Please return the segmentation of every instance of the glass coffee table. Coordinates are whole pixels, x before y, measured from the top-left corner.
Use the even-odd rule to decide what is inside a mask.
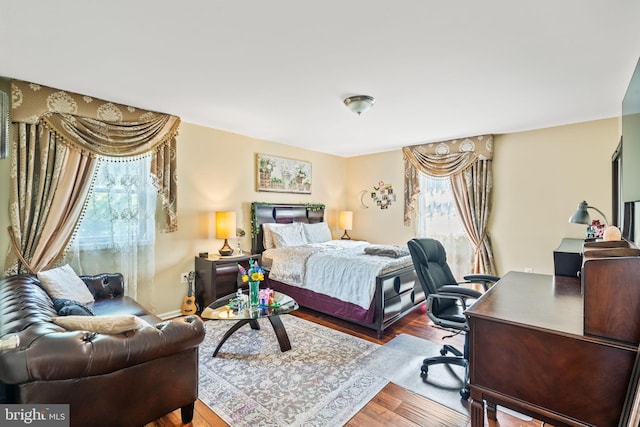
[[[236,321],[236,323],[225,333],[212,356],[215,357],[223,344],[232,334],[247,323],[255,330],[259,330],[260,326],[257,320],[261,318],[268,318],[275,332],[281,351],[284,352],[290,350],[291,346],[287,332],[279,316],[283,314],[288,314],[298,309],[299,307],[296,301],[287,295],[279,292],[273,292],[273,296],[274,304],[268,305],[260,305],[238,309],[238,304],[234,303],[236,298],[236,294],[232,294],[221,298],[212,303],[202,311],[201,317],[208,320],[219,320]]]

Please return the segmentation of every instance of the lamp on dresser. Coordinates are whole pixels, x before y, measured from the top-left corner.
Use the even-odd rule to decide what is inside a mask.
[[[348,234],[347,230],[352,230],[353,222],[353,211],[339,211],[338,225],[340,229],[344,229],[344,233],[341,239],[344,240],[349,240],[352,238]]]
[[[229,256],[233,254],[233,249],[229,245],[227,239],[232,238],[236,235],[236,212],[221,211],[216,213],[216,238],[220,239],[224,239],[224,244],[219,250],[220,256]]]

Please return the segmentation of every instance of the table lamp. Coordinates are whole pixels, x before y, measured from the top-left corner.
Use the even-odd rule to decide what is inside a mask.
[[[233,254],[233,249],[229,245],[227,239],[235,237],[236,231],[236,212],[228,212],[222,211],[220,212],[216,212],[216,238],[220,239],[224,239],[224,244],[219,250],[220,256],[229,256]]]
[[[352,230],[353,220],[353,211],[340,211],[339,214],[338,224],[340,228],[345,230],[343,235],[341,239],[345,240],[349,240],[352,238],[348,234],[347,230]]]

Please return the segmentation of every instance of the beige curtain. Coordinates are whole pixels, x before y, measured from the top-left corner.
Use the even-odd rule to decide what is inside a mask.
[[[96,163],[96,156],[124,157],[152,153],[151,174],[161,200],[166,219],[162,231],[169,232],[177,230],[176,199],[176,138],[180,121],[178,117],[141,110],[22,81],[12,80],[12,108],[11,115],[16,138],[12,143],[12,158],[10,180],[10,235],[12,247],[5,264],[5,275],[23,272],[35,272],[52,267],[62,255],[73,233],[91,185]]]
[[[487,225],[491,205],[492,177],[491,173],[493,145],[493,138],[490,134],[457,140],[403,147],[403,153],[405,168],[405,195],[404,222],[406,226],[410,225],[415,213],[416,202],[420,192],[418,174],[422,173],[437,177],[450,177],[457,208],[467,233],[474,246],[474,255],[472,263],[472,273],[495,274],[495,265],[489,236],[487,232]]]
[[[54,260],[61,256],[71,236],[89,190],[92,175],[95,170],[95,158],[82,156],[80,151],[62,143],[60,136],[53,132],[48,131],[41,126],[21,123],[14,125],[18,130],[18,142],[13,146],[11,160],[9,217],[11,225],[9,230],[12,247],[5,261],[5,275],[27,272],[37,272],[50,266]]]
[[[455,203],[463,223],[466,232],[474,247],[474,255],[472,261],[472,273],[478,273],[495,274],[495,267],[493,254],[489,236],[487,232],[487,227],[490,210],[490,201],[492,186],[491,160],[478,160],[462,172],[450,176]]]

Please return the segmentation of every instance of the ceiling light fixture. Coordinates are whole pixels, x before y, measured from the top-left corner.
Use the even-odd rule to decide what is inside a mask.
[[[356,96],[352,96],[344,99],[344,103],[350,110],[359,115],[367,111],[372,107],[375,102],[375,98],[365,95],[358,95]]]

